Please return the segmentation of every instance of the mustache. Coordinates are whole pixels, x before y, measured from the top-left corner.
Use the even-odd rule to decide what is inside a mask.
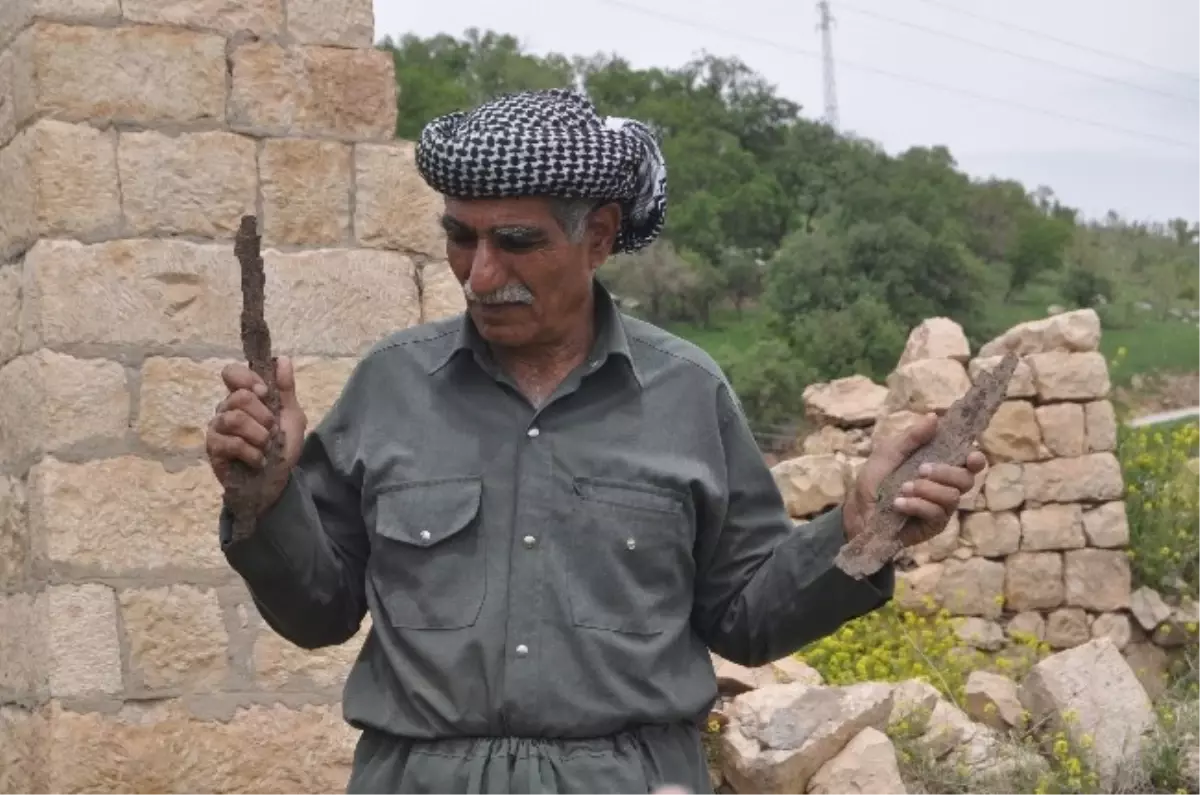
[[[532,292],[524,285],[519,283],[509,284],[491,292],[481,295],[475,293],[468,282],[463,287],[465,297],[468,303],[475,303],[489,305],[513,303],[522,304],[532,304],[534,299]]]

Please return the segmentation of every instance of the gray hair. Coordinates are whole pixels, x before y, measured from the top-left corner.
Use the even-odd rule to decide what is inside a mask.
[[[570,242],[577,243],[582,239],[588,217],[593,210],[599,207],[603,203],[590,199],[553,197],[549,200],[550,210],[555,219],[565,233]]]

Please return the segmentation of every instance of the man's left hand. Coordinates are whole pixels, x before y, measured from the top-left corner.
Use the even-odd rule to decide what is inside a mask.
[[[987,462],[983,454],[977,450],[970,453],[963,467],[927,463],[921,467],[918,478],[903,484],[899,496],[892,507],[899,513],[912,517],[900,537],[905,547],[918,544],[941,533],[957,510],[961,496],[974,487],[976,474],[984,470]],[[931,413],[903,433],[880,441],[860,471],[855,485],[844,506],[843,521],[847,538],[852,539],[866,528],[876,508],[876,495],[883,480],[900,466],[909,455],[932,438],[937,426],[937,417]]]

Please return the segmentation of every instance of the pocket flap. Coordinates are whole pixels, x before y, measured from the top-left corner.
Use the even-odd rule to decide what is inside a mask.
[[[431,547],[451,537],[468,526],[477,515],[480,507],[482,486],[479,477],[465,477],[410,483],[388,488],[376,498],[376,530],[378,534],[391,540],[418,547]]]

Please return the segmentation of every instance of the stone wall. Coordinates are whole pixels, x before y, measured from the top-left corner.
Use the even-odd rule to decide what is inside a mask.
[[[897,605],[922,613],[944,608],[960,619],[961,632],[971,645],[994,650],[1006,643],[1006,634],[1021,631],[1045,640],[1053,648],[1070,648],[1105,634],[1123,649],[1138,629],[1131,621],[1131,571],[1126,549],[1129,538],[1122,473],[1114,452],[1117,428],[1106,361],[1099,351],[1100,320],[1093,310],[1078,310],[1019,325],[982,347],[973,358],[960,325],[946,318],[929,319],[913,330],[898,364],[883,386],[858,375],[806,389],[806,411],[821,427],[804,441],[804,455],[778,464],[773,470],[795,518],[806,519],[839,503],[863,459],[880,438],[902,431],[924,412],[945,412],[981,372],[995,366],[1010,349],[1022,355],[1005,400],[979,442],[990,464],[943,533],[906,553],[899,578]]]
[[[312,426],[330,406],[360,352],[390,331],[459,310],[462,298],[447,270],[434,216],[440,206],[413,170],[411,143],[393,140],[398,95],[390,56],[373,48],[372,0],[3,0],[0,4],[0,528],[0,791],[342,791],[354,738],[340,718],[340,682],[362,639],[313,654],[292,647],[267,629],[216,545],[218,487],[203,458],[203,429],[222,393],[219,368],[239,358],[240,291],[232,238],[243,212],[260,216],[268,281],[268,316],[279,352],[297,356],[299,392]]]

